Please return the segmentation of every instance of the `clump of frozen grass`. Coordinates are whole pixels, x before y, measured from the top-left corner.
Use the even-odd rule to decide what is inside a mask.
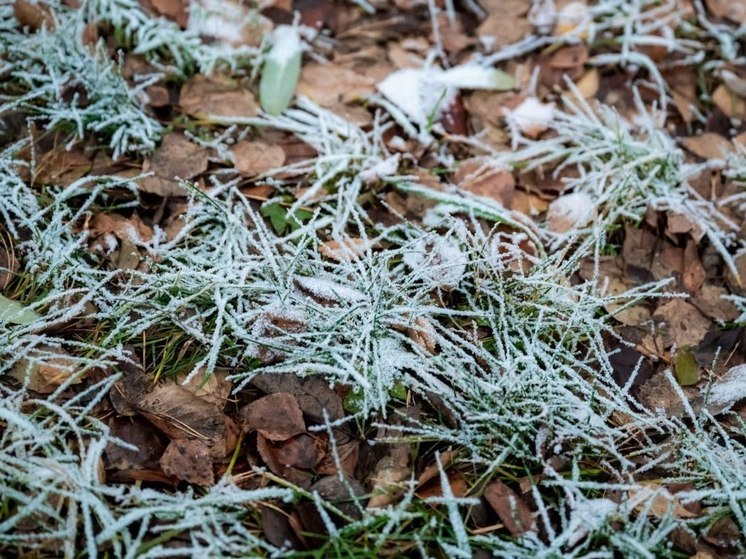
[[[175,73],[182,76],[190,74],[196,70],[204,74],[210,74],[219,69],[226,69],[234,72],[248,68],[251,72],[259,68],[261,60],[261,48],[248,46],[231,46],[220,41],[210,44],[202,40],[196,32],[190,29],[182,30],[176,23],[161,17],[154,17],[146,12],[137,0],[86,0],[81,9],[84,22],[108,23],[128,42],[132,45],[132,53],[144,56],[150,62],[168,73]],[[199,6],[195,4],[190,11],[190,18],[205,18],[211,15]]]
[[[83,552],[89,557],[166,557],[175,551],[168,541],[177,534],[187,535],[178,544],[178,554],[240,557],[261,552],[269,555],[280,553],[279,549],[258,537],[244,519],[251,519],[252,509],[268,499],[290,499],[293,492],[283,489],[241,490],[225,480],[200,496],[191,491],[169,493],[107,483],[103,478],[103,454],[108,444],[125,444],[110,436],[106,427],[92,416],[96,405],[106,394],[117,377],[113,376],[103,382],[92,385],[72,398],[63,398],[59,392],[46,399],[28,399],[23,391],[14,393],[0,385],[0,416],[4,424],[0,440],[0,482],[3,488],[4,507],[0,519],[0,549],[51,552],[71,557]],[[117,355],[97,354],[99,367]]]
[[[104,40],[89,45],[83,43],[86,25],[108,23],[132,46],[132,53],[141,55],[164,72],[184,77],[196,69],[208,74],[219,68],[227,68],[234,72],[247,66],[251,71],[259,67],[261,49],[252,47],[235,48],[223,45],[208,45],[192,32],[182,30],[174,23],[162,18],[151,18],[135,0],[89,0],[79,9],[71,9],[55,2],[49,3],[51,27],[45,26],[37,30],[21,29],[11,10],[0,13],[0,41],[3,57],[1,68],[14,88],[20,88],[24,93],[13,90],[13,94],[0,104],[0,114],[13,110],[28,112],[32,119],[42,120],[46,126],[70,131],[70,145],[92,134],[107,137],[115,159],[128,152],[153,150],[162,131],[161,124],[142,109],[141,102],[146,88],[162,77],[161,73],[137,77],[133,87],[121,76],[119,63],[112,58]]]
[[[50,128],[71,128],[71,142],[77,141],[92,133],[107,137],[115,158],[126,152],[152,149],[161,132],[161,125],[143,111],[137,100],[138,93],[153,82],[146,80],[132,90],[119,73],[118,65],[110,59],[105,45],[101,42],[90,48],[82,44],[78,27],[73,25],[53,31],[42,30],[32,34],[10,31],[3,34],[5,57],[4,70],[26,93],[12,97],[0,106],[0,114],[16,109],[31,113],[31,119],[42,120]]]
[[[593,109],[576,91],[574,97],[564,97],[565,111],[556,111],[552,127],[557,134],[547,139],[533,140],[517,135],[517,150],[494,155],[495,163],[503,165],[523,165],[526,170],[549,169],[558,177],[563,170],[575,170],[579,176],[563,178],[566,190],[586,194],[593,201],[597,218],[592,225],[581,231],[575,229],[557,237],[553,246],[560,246],[569,240],[587,237],[602,250],[606,241],[606,232],[624,220],[640,223],[648,208],[671,211],[682,214],[700,229],[722,258],[729,270],[737,276],[735,263],[729,249],[737,245],[737,234],[741,226],[721,213],[718,202],[703,198],[689,182],[707,166],[685,163],[683,153],[669,134],[657,126],[655,115],[647,111],[638,97],[636,122],[631,124],[609,106],[601,105]]]

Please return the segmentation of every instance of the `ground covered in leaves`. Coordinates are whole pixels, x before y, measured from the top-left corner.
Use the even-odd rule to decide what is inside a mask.
[[[746,2],[718,0],[369,0],[270,0],[250,4],[230,0],[0,0],[0,555],[29,557],[742,557],[746,552],[746,65]]]

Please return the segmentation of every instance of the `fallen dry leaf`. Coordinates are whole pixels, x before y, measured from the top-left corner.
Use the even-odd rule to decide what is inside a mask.
[[[285,161],[285,154],[283,149],[278,145],[272,145],[258,141],[251,141],[241,140],[231,148],[235,166],[242,175],[251,177],[263,174],[274,169],[281,167]]]
[[[160,465],[164,473],[171,475],[180,480],[199,485],[208,487],[215,484],[215,477],[210,447],[205,442],[192,439],[177,439],[171,441],[160,460]]]
[[[143,396],[137,404],[137,411],[145,417],[172,439],[193,438],[198,439],[212,446],[216,455],[223,456],[228,445],[225,415],[214,404],[198,397],[190,390],[171,381],[167,381],[157,385],[148,393]]]
[[[181,28],[186,28],[189,16],[188,13],[188,2],[184,2],[183,0],[150,0],[151,4],[157,13],[166,17],[177,23]]]
[[[306,429],[302,411],[297,399],[290,393],[278,392],[259,399],[247,405],[241,412],[244,433],[258,431],[270,441],[284,441],[300,434],[305,433]]]
[[[600,76],[597,68],[593,68],[588,71],[577,81],[576,86],[578,90],[585,99],[591,99],[595,97],[599,89],[600,83]]]
[[[25,0],[15,0],[13,3],[13,15],[22,26],[26,26],[33,30],[37,30],[45,26],[50,31],[54,30],[55,26],[55,21],[51,12],[40,2],[36,2]]]
[[[375,92],[376,81],[363,73],[356,72],[348,67],[333,63],[323,64],[314,62],[303,65],[297,90],[298,95],[304,95],[323,107],[331,108],[336,106],[340,103],[345,103],[364,98]]]
[[[735,151],[732,143],[718,133],[706,132],[698,135],[680,139],[682,146],[695,155],[704,159],[721,159],[726,158]]]
[[[255,376],[252,380],[252,384],[266,393],[273,394],[280,392],[292,394],[296,399],[303,413],[315,422],[323,423],[325,410],[331,422],[345,416],[342,399],[335,391],[331,389],[328,382],[319,376],[312,376],[300,377],[290,374],[264,373]]]
[[[19,360],[10,371],[9,376],[27,384],[29,389],[39,393],[46,394],[51,393],[68,380],[78,371],[75,362],[67,352],[60,348],[47,347],[44,352],[54,352],[53,356],[41,355],[34,351],[30,355]],[[76,384],[82,382],[82,378],[76,378],[72,383]]]
[[[217,77],[206,77],[202,75],[197,75],[182,85],[179,103],[182,111],[195,118],[209,122],[218,122],[222,119],[237,117],[249,117],[256,116],[259,111],[259,107],[252,93],[238,82],[230,79]]]
[[[173,133],[164,137],[161,146],[157,148],[150,159],[145,160],[143,167],[144,173],[153,171],[154,175],[143,178],[138,185],[139,189],[165,197],[170,196],[185,196],[187,192],[179,183],[178,179],[189,180],[203,173],[208,168],[208,149],[191,142],[184,134]]]
[[[723,83],[715,89],[712,95],[712,101],[724,114],[730,118],[740,118],[746,115],[746,100],[729,90]]]
[[[281,464],[286,467],[290,467],[309,470],[314,468],[322,458],[322,453],[316,439],[307,433],[302,433],[286,440],[276,442],[264,437],[268,441],[264,447],[263,456],[271,452],[273,460],[273,462]]]
[[[577,192],[560,196],[549,204],[546,219],[547,228],[554,233],[565,233],[574,229],[580,228],[585,226],[595,218],[596,212],[592,199],[586,194],[581,192]]]
[[[194,393],[197,397],[214,405],[222,410],[225,406],[231,391],[232,385],[231,381],[227,380],[228,372],[216,370],[211,375],[206,375],[201,372],[192,377],[187,384],[179,384]]]
[[[130,470],[155,469],[159,467],[159,461],[166,447],[162,437],[145,419],[137,416],[133,417],[112,417],[108,424],[111,436],[137,447],[137,450],[130,450],[111,443],[107,445],[105,452],[107,469]]]
[[[494,166],[487,161],[475,158],[463,161],[454,174],[454,182],[461,188],[479,196],[483,196],[496,201],[504,207],[510,209],[512,205],[512,200],[515,190],[515,180],[510,170]]]
[[[358,238],[348,238],[342,241],[328,241],[321,244],[318,247],[319,252],[325,257],[338,262],[345,262],[357,259],[364,254],[369,247],[369,243],[362,239]]]
[[[728,290],[721,286],[709,284],[704,284],[695,292],[691,303],[701,312],[705,315],[713,319],[727,322],[735,320],[741,314],[732,301],[722,298],[729,294]]]
[[[666,488],[655,482],[647,482],[640,485],[636,488],[628,491],[629,498],[637,512],[644,512],[650,516],[658,518],[665,518],[670,512],[677,518],[685,519],[688,518],[697,518],[696,514],[686,509],[677,497],[669,492]]]
[[[666,347],[675,344],[680,348],[687,346],[696,347],[704,338],[712,324],[691,304],[679,298],[675,298],[657,308],[653,314],[664,337]]]
[[[484,492],[484,497],[508,530],[514,536],[520,536],[524,534],[528,531],[534,531],[536,527],[531,511],[525,501],[503,482],[496,480],[487,486]]]
[[[740,25],[746,24],[746,3],[739,0],[705,0],[705,3],[708,9],[715,17],[727,19]]]

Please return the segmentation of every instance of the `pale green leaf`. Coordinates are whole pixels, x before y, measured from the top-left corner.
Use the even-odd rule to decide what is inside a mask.
[[[39,319],[40,315],[34,311],[25,307],[19,303],[0,294],[0,322],[9,322],[15,324],[24,326],[32,323]]]
[[[677,380],[681,386],[689,386],[697,384],[699,380],[699,367],[693,354],[687,350],[681,350],[677,352],[674,364]]]
[[[302,51],[300,39],[296,29],[290,26],[279,26],[274,33],[274,43],[268,54],[262,69],[259,92],[260,104],[263,110],[272,115],[280,114],[289,106],[294,94],[300,74]]]

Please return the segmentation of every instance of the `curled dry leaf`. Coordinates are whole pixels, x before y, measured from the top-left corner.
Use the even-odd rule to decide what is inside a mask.
[[[197,75],[182,86],[180,96],[180,107],[187,114],[198,119],[210,122],[219,122],[223,119],[252,117],[257,115],[260,110],[252,92],[234,80],[214,76],[209,78],[201,75]]]
[[[534,531],[536,527],[531,511],[525,501],[520,497],[509,487],[498,479],[486,487],[484,493],[484,497],[508,530],[514,536],[520,536],[524,534],[528,531]]]
[[[746,3],[739,0],[704,0],[708,9],[715,17],[729,20],[740,25],[746,24]]]
[[[137,410],[163,432],[173,439],[193,438],[198,439],[212,447],[216,455],[223,456],[228,445],[225,415],[212,403],[198,397],[190,390],[173,382],[169,381],[157,385],[148,393],[143,396],[137,405]]]
[[[143,178],[138,185],[141,190],[163,196],[184,196],[187,192],[180,184],[178,179],[189,180],[203,173],[208,168],[208,149],[191,142],[185,135],[173,133],[165,136],[161,145],[143,165],[143,172],[153,172],[154,175]]]
[[[305,433],[306,429],[302,411],[297,400],[293,395],[288,393],[278,392],[259,399],[247,405],[241,412],[244,432],[258,431],[270,441],[284,441],[300,434]]]
[[[258,141],[253,142],[242,140],[235,144],[231,149],[236,169],[244,176],[254,176],[259,175],[280,167],[285,163],[285,153],[281,146],[277,145],[272,145]]]
[[[180,480],[203,486],[212,486],[215,482],[215,477],[210,447],[205,442],[192,439],[177,439],[171,441],[160,460],[160,465],[164,473],[171,475]]]

